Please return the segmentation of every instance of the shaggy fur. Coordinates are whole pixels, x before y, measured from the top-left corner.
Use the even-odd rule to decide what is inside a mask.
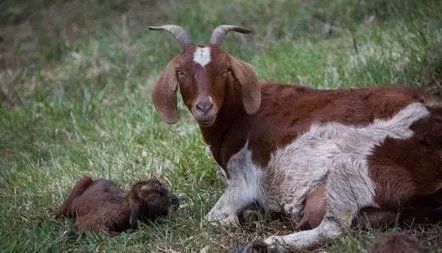
[[[129,193],[123,192],[113,181],[101,179],[93,180],[89,177],[83,176],[74,186],[71,193],[68,197],[55,212],[56,218],[65,217],[76,217],[75,226],[77,231],[91,230],[97,232],[113,233],[120,232],[130,228],[136,228],[138,220],[151,220],[157,217],[166,215],[173,202],[177,205],[177,198],[170,195],[168,189],[159,181],[155,178],[145,181],[139,181],[132,186]]]

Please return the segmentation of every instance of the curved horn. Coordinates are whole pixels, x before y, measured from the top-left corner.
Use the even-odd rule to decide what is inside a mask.
[[[241,33],[245,33],[247,34],[252,32],[251,30],[237,26],[231,25],[221,25],[217,27],[216,27],[213,32],[210,41],[211,44],[215,44],[220,45],[227,34],[228,32],[233,31]]]
[[[181,27],[177,25],[163,25],[161,26],[149,26],[149,29],[152,30],[164,30],[168,32],[174,36],[180,44],[182,48],[183,47],[188,44],[191,44],[192,42],[188,33]]]

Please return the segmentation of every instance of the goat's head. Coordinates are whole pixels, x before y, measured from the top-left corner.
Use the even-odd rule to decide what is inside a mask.
[[[176,123],[179,117],[177,109],[177,97],[176,92],[178,83],[185,104],[191,112],[200,126],[205,127],[211,126],[215,121],[224,103],[226,95],[226,89],[228,85],[237,85],[244,108],[247,113],[252,114],[259,110],[261,99],[259,86],[256,75],[251,65],[235,58],[221,49],[222,40],[229,31],[234,31],[242,33],[249,33],[249,30],[237,26],[221,25],[214,30],[209,45],[199,45],[192,43],[189,34],[182,28],[175,25],[162,25],[164,26],[148,27],[153,30],[166,30],[176,38],[183,48],[182,52],[169,63],[154,86],[152,96],[154,105],[162,120],[168,123]]]

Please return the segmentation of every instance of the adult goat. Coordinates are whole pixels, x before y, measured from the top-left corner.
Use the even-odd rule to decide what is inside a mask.
[[[301,216],[311,194],[323,184],[324,204],[318,205],[313,212],[325,214],[317,228],[284,236],[273,236],[263,241],[269,246],[284,250],[285,246],[299,248],[312,246],[326,239],[338,237],[343,230],[349,227],[363,208],[374,208],[367,214],[374,215],[384,212],[399,212],[401,208],[417,203],[427,206],[438,206],[442,200],[438,196],[442,191],[442,109],[432,100],[409,88],[399,87],[323,90],[294,85],[266,83],[260,86],[252,66],[222,50],[221,45],[224,36],[230,31],[249,33],[248,29],[224,24],[215,29],[208,45],[193,44],[186,30],[176,25],[165,25],[149,29],[168,31],[179,41],[183,49],[167,66],[154,86],[152,95],[154,104],[162,120],[168,123],[175,123],[179,118],[176,105],[178,84],[184,102],[198,123],[203,137],[216,161],[223,169],[228,181],[228,187],[208,215],[208,220],[225,224],[236,223],[238,212],[252,203],[257,202],[270,211],[284,212],[288,215]]]

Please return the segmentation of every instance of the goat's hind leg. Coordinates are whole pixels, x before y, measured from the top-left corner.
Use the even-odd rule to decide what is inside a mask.
[[[76,214],[74,209],[73,211],[71,205],[73,200],[82,195],[89,187],[93,182],[91,178],[86,176],[82,176],[80,180],[74,185],[70,194],[63,202],[54,212],[56,218],[65,217],[72,217]]]
[[[324,219],[317,228],[311,230],[303,231],[283,236],[273,236],[266,239],[265,242],[270,248],[277,248],[281,251],[285,248],[310,248],[324,242],[325,240],[335,238],[341,235],[344,229],[351,228],[352,221],[358,214],[361,208],[373,205],[374,187],[369,177],[367,171],[360,165],[365,165],[356,160],[346,159],[340,159],[334,165],[335,169],[331,170],[327,178],[325,194],[326,214]]]
[[[268,245],[269,249],[275,249],[279,252],[283,252],[287,251],[292,248],[300,249],[303,248],[308,248],[316,246],[324,242],[324,240],[338,238],[342,233],[342,228],[338,222],[330,218],[325,218],[318,227],[313,229],[294,233],[283,236],[272,236],[263,241]]]

